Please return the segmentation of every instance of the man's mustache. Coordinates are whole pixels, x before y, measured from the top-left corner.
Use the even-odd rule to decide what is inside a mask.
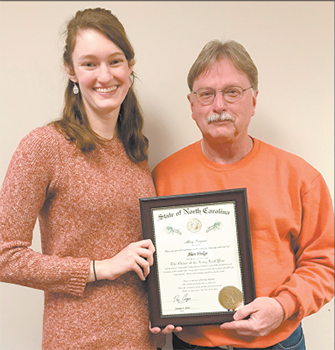
[[[208,115],[207,122],[209,124],[216,121],[234,121],[234,119],[227,113],[224,112],[220,114],[216,113],[209,116]]]

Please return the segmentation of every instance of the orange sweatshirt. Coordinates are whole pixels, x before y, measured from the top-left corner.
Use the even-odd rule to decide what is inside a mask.
[[[203,346],[213,346],[228,345],[240,347],[261,348],[267,347],[284,340],[296,329],[302,318],[318,311],[323,305],[331,300],[334,294],[334,218],[332,201],[326,183],[319,172],[299,157],[254,139],[254,147],[246,157],[234,164],[224,165],[212,162],[202,153],[200,141],[186,147],[160,162],[153,171],[158,196],[162,196],[240,188],[246,188],[247,192],[256,292],[257,297],[266,296],[273,297],[283,306],[285,313],[285,321],[275,330],[263,337],[242,337],[234,331],[223,331],[217,326],[200,326],[184,327],[178,337],[187,342]]]

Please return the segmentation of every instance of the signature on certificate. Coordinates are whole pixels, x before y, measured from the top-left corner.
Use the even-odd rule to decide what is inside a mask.
[[[175,303],[181,304],[182,303],[186,303],[191,300],[191,297],[188,296],[188,293],[185,294],[181,296],[179,295],[174,296],[173,301]]]

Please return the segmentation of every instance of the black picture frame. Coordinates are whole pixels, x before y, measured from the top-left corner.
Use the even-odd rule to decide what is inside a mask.
[[[170,314],[166,315],[162,310],[162,298],[159,281],[162,277],[162,272],[159,272],[158,260],[159,256],[165,254],[157,245],[157,239],[163,232],[156,232],[153,213],[162,209],[174,210],[182,208],[186,210],[197,207],[202,208],[206,208],[210,205],[233,203],[234,207],[236,230],[235,234],[238,244],[238,257],[240,264],[243,300],[244,304],[249,303],[256,298],[253,265],[247,199],[246,188],[238,188],[240,189],[223,190],[219,191],[167,196],[144,198],[140,198],[140,204],[143,238],[146,239],[151,239],[156,248],[154,256],[154,263],[147,278],[147,282],[149,301],[149,307],[151,326],[163,328],[169,324],[180,326],[219,324],[233,320],[234,310],[226,310],[215,312],[196,312],[177,314]],[[203,292],[203,298],[206,298],[206,292]]]

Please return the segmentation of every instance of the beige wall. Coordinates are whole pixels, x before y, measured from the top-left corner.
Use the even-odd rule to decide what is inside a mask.
[[[259,70],[260,78],[258,106],[249,131],[253,136],[301,156],[322,172],[333,194],[334,164],[333,142],[334,112],[333,98],[334,94],[334,2],[231,2],[227,1],[205,2],[128,2],[94,1],[42,2],[12,2],[0,1],[0,183],[3,178],[10,159],[20,139],[35,127],[45,124],[59,116],[61,111],[65,79],[61,62],[63,41],[60,35],[64,22],[78,10],[88,7],[102,6],[113,10],[124,25],[135,50],[137,59],[135,70],[140,79],[136,84],[138,93],[145,115],[145,130],[150,142],[150,167],[154,166],[163,158],[184,146],[200,138],[200,134],[191,117],[186,95],[188,91],[186,81],[188,70],[205,43],[212,39],[234,39],[242,43],[252,56]],[[27,350],[40,348],[42,320],[43,292],[12,285],[0,284],[0,346],[2,350],[18,349]],[[334,341],[333,302],[325,306],[318,314],[308,317],[304,322],[308,350],[333,350]],[[37,229],[34,248],[39,249]]]

